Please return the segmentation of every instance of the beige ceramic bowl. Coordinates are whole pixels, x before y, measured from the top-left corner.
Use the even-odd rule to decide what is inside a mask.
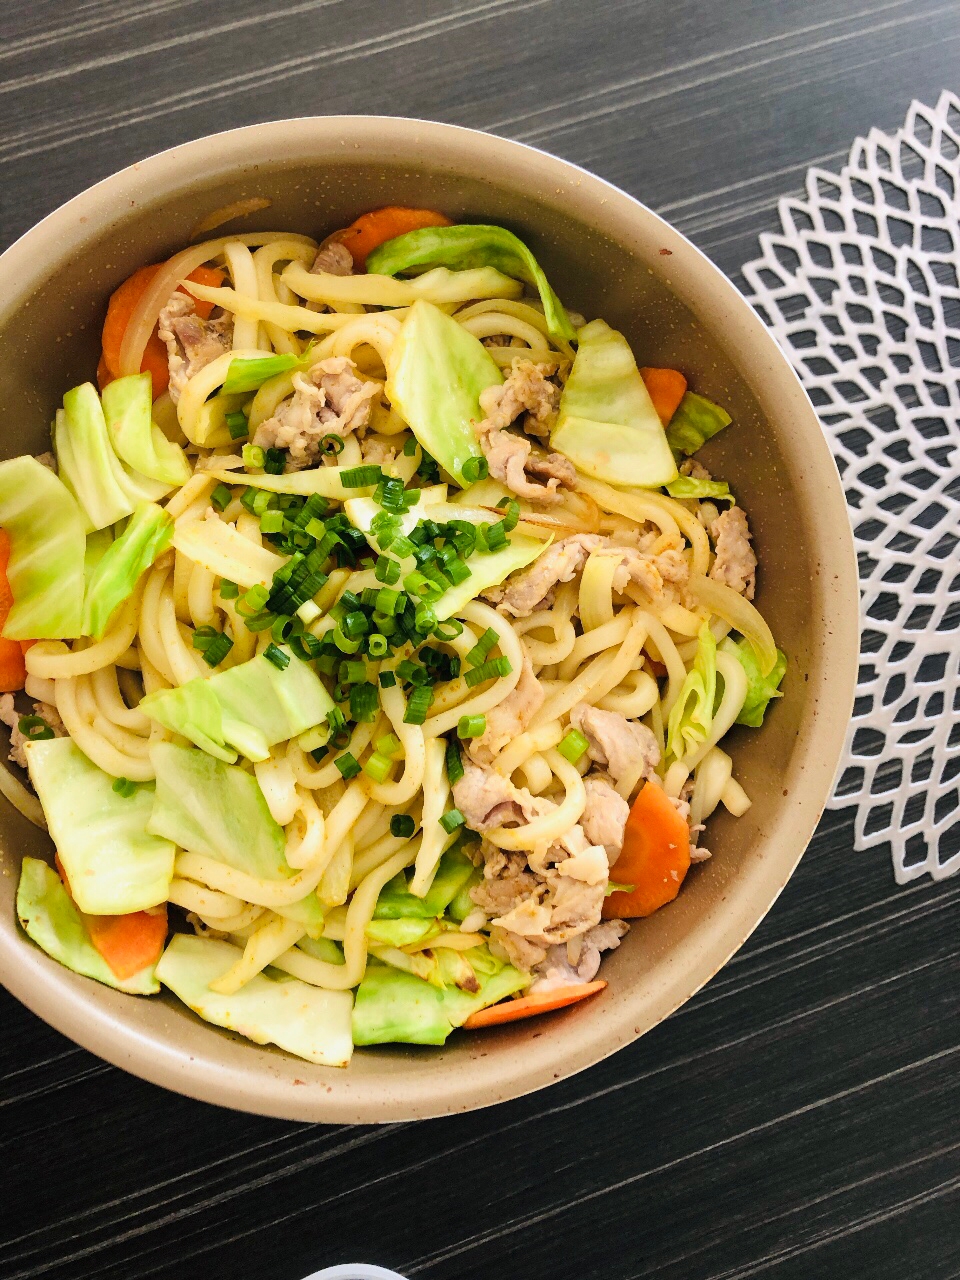
[[[770,909],[803,852],[828,796],[851,707],[857,659],[857,588],[852,544],[840,481],[813,411],[782,353],[733,285],[683,237],[632,198],[568,163],[506,140],[445,125],[393,118],[331,117],[272,122],[201,139],[135,164],[75,198],[40,223],[0,258],[0,404],[4,456],[48,448],[48,425],[65,389],[94,375],[106,297],[137,266],[162,259],[184,245],[198,219],[221,206],[253,195],[270,197],[273,207],[225,229],[292,229],[319,236],[386,202],[439,208],[456,219],[506,224],[530,245],[564,302],[589,317],[600,316],[627,334],[642,364],[679,366],[696,389],[726,405],[736,422],[703,453],[712,470],[730,481],[750,515],[761,565],[758,603],[791,660],[784,693],[761,732],[737,729],[732,749],[738,775],[755,803],[741,820],[715,814],[708,835],[715,857],[691,873],[678,900],[635,928],[602,968],[608,989],[584,1005],[497,1030],[455,1034],[444,1049],[391,1046],[358,1051],[348,1071],[320,1068],[206,1025],[172,998],[127,997],[62,969],[25,939],[15,921],[14,894],[22,854],[51,854],[48,840],[0,799],[0,978],[13,994],[67,1036],[117,1065],[174,1090],[222,1105],[304,1121],[372,1122],[465,1111],[523,1094],[581,1070],[630,1042],[667,1016],[716,973]]]

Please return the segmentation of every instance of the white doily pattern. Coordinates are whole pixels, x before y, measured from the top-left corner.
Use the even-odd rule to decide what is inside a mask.
[[[783,199],[779,206],[783,234],[761,236],[762,258],[743,268],[752,303],[790,358],[816,407],[843,479],[858,552],[862,600],[861,662],[856,702],[832,807],[857,804],[856,848],[889,844],[900,884],[927,873],[938,880],[960,870],[960,554],[960,473],[955,456],[960,436],[960,100],[945,92],[934,109],[913,102],[904,126],[892,136],[876,131],[855,143],[839,176],[814,168],[808,172],[805,199]]]

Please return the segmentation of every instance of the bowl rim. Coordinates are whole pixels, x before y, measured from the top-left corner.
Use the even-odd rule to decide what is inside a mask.
[[[652,1018],[619,1000],[619,1012],[559,1062],[523,1053],[504,1075],[471,1083],[427,1073],[417,1087],[399,1088],[391,1076],[386,1098],[352,1088],[346,1071],[343,1090],[299,1089],[276,1073],[261,1072],[254,1091],[245,1072],[229,1072],[135,1026],[93,998],[79,998],[67,981],[75,977],[32,949],[25,957],[17,925],[0,924],[0,982],[25,1005],[80,1046],[148,1081],[198,1099],[246,1111],[300,1121],[367,1123],[422,1118],[480,1108],[542,1088],[596,1063],[637,1038],[680,1007],[730,959],[770,910],[803,855],[830,794],[853,704],[859,652],[858,585],[854,545],[840,478],[812,405],[785,354],[737,288],[703,252],[635,197],[587,170],[543,150],[479,130],[417,118],[358,114],[285,118],[217,132],[160,151],[107,176],[57,207],[10,245],[0,257],[0,314],[10,315],[41,279],[45,251],[54,261],[111,226],[104,195],[119,208],[139,203],[145,190],[173,196],[206,177],[239,174],[259,157],[282,156],[294,136],[300,152],[336,137],[345,153],[352,142],[360,159],[401,155],[427,143],[442,155],[461,149],[463,171],[483,160],[526,169],[556,191],[550,202],[572,214],[605,205],[605,220],[657,238],[676,278],[664,283],[697,315],[696,291],[709,293],[724,313],[724,338],[719,338],[716,320],[703,324],[726,348],[739,374],[763,404],[758,386],[760,370],[772,383],[767,402],[782,396],[783,416],[801,422],[819,474],[833,476],[820,505],[829,528],[829,582],[821,586],[831,634],[830,704],[818,709],[817,755],[810,750],[778,824],[792,839],[769,858],[760,902],[704,937],[681,975],[674,974]],[[744,369],[744,360],[757,372],[753,382]],[[788,829],[782,819],[787,810],[793,815]]]

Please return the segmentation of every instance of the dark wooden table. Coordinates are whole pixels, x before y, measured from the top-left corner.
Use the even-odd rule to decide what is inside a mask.
[[[77,1049],[0,992],[1,1277],[295,1280],[331,1262],[368,1259],[416,1276],[443,1278],[733,1280],[747,1277],[933,1280],[960,1275],[960,928],[960,881],[896,888],[885,851],[854,855],[850,813],[828,815],[788,889],[746,947],[696,999],[630,1049],[544,1094],[454,1119],[369,1129],[297,1125],[230,1113],[159,1091]],[[732,275],[756,252],[757,233],[774,227],[776,197],[799,189],[808,165],[839,166],[856,134],[899,125],[913,96],[933,104],[942,88],[960,89],[960,8],[937,0],[423,0],[7,0],[0,51],[0,204],[4,244],[79,189],[145,154],[217,129],[288,115],[363,112],[427,116],[490,130],[546,148],[599,172],[665,214]]]

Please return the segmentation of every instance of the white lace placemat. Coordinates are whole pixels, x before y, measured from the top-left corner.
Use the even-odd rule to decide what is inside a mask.
[[[811,168],[804,198],[780,200],[781,233],[761,236],[762,258],[744,267],[751,301],[790,358],[816,407],[842,476],[858,552],[861,592],[861,662],[855,709],[831,807],[857,804],[856,849],[889,844],[899,884],[928,873],[936,880],[960,871],[960,553],[960,383],[960,99],[945,91],[934,109],[914,101],[903,127],[891,136],[878,131],[856,141],[839,176]]]

